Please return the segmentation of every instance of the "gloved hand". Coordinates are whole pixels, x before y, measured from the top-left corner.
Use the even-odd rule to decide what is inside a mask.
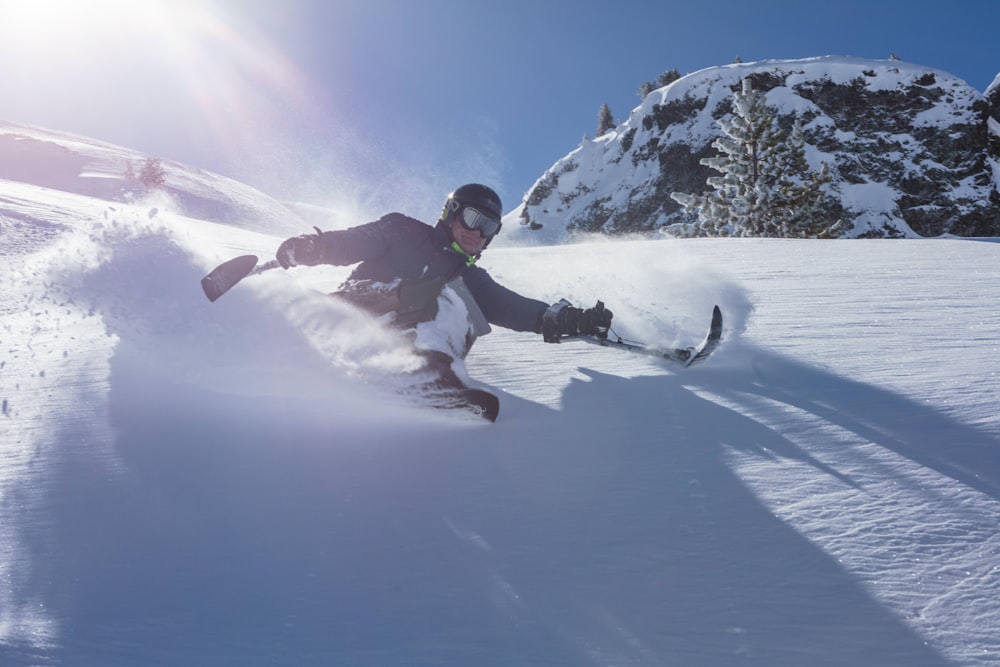
[[[606,337],[612,321],[613,313],[605,308],[603,302],[598,301],[595,307],[585,310],[571,306],[568,301],[564,299],[549,307],[543,316],[542,331],[544,342],[559,343],[561,337],[579,334]]]
[[[322,232],[318,227],[314,227],[316,234],[305,234],[285,240],[279,247],[276,253],[276,259],[284,270],[299,265],[313,266],[322,263],[323,245],[321,237]]]
[[[579,315],[577,322],[577,329],[579,334],[592,335],[600,337],[606,337],[611,325],[613,314],[611,311],[606,309],[603,302],[598,301],[594,308],[590,308],[582,311]]]

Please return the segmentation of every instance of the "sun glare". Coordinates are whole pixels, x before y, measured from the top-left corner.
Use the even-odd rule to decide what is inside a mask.
[[[170,101],[188,100],[193,110],[170,118],[174,128],[186,122],[211,128],[207,132],[215,141],[237,143],[246,139],[240,134],[255,126],[266,126],[293,109],[305,113],[322,102],[315,87],[272,41],[246,21],[238,3],[219,0],[0,0],[0,60],[14,65],[6,78],[38,99],[45,93],[56,99],[59,94],[86,97],[107,108],[107,116],[141,103],[137,100],[157,95],[171,95]]]
[[[169,4],[167,0],[4,0],[0,5],[0,33],[7,39],[53,49],[58,44],[48,41],[56,38],[76,40],[86,35],[99,36],[123,30],[145,29],[154,23],[163,13]],[[187,3],[179,2],[182,7]]]

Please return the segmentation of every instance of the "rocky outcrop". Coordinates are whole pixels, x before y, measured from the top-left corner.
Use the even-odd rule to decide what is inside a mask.
[[[779,125],[789,129],[797,119],[803,126],[810,167],[828,166],[834,179],[829,190],[839,204],[830,208],[831,223],[841,220],[848,236],[881,237],[936,236],[949,233],[964,236],[1000,236],[1000,204],[994,167],[998,164],[1000,132],[990,133],[1000,125],[1000,85],[982,94],[948,73],[904,62],[827,57],[802,60],[734,64],[695,72],[649,94],[624,123],[601,137],[584,142],[547,171],[526,195],[520,207],[510,214],[527,229],[548,234],[586,232],[621,234],[665,231],[695,218],[669,197],[671,192],[699,193],[707,189],[706,179],[719,173],[701,164],[701,159],[718,153],[711,143],[721,135],[717,119],[732,112],[733,92],[748,78],[776,112]]]

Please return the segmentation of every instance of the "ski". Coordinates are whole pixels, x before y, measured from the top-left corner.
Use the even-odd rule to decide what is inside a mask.
[[[585,335],[569,336],[569,340],[579,340],[600,346],[619,349],[631,352],[660,358],[679,365],[683,367],[687,367],[704,362],[718,346],[722,338],[723,328],[723,318],[720,308],[716,305],[713,310],[712,318],[708,332],[703,340],[699,345],[692,347],[667,349],[659,348],[635,341],[630,341],[617,337],[601,337],[594,335]]]

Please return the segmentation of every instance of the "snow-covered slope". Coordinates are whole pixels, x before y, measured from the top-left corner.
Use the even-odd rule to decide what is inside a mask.
[[[866,241],[665,240],[489,250],[482,263],[503,283],[541,299],[606,300],[622,336],[682,344],[700,336],[714,302],[727,312],[726,342],[708,364],[685,372],[582,344],[544,345],[538,336],[497,331],[478,342],[468,361],[471,374],[503,396],[502,416],[493,426],[420,410],[379,389],[378,379],[401,363],[397,337],[310,289],[336,286],[344,269],[299,269],[251,277],[211,305],[197,283],[210,266],[243,251],[269,255],[285,233],[203,221],[171,212],[0,180],[0,664],[7,665],[760,665],[991,665],[1000,660],[1000,422],[997,418],[1000,245],[970,240]]]
[[[569,233],[592,232],[623,234],[663,229],[692,219],[670,197],[671,192],[698,193],[708,189],[706,179],[720,173],[699,163],[702,158],[720,154],[711,143],[722,134],[716,119],[732,113],[732,95],[749,78],[787,130],[795,119],[802,122],[810,167],[817,171],[825,162],[834,179],[829,191],[839,200],[842,210],[830,211],[831,223],[839,219],[854,225],[848,236],[936,236],[947,233],[971,236],[993,235],[1000,226],[1000,202],[991,165],[999,156],[987,141],[988,105],[984,95],[947,72],[894,60],[883,61],[830,57],[731,64],[697,71],[651,93],[617,127],[596,139],[587,139],[543,174],[516,209],[507,215],[508,227],[521,226],[516,235],[535,242],[560,241]]]
[[[0,120],[0,177],[64,192],[74,193],[111,201],[127,202],[137,199],[150,200],[141,185],[125,179],[129,168],[138,174],[146,160],[158,158],[98,140]],[[160,160],[166,179],[165,186],[157,190],[155,203],[163,208],[211,221],[236,224],[243,228],[294,231],[303,229],[304,224],[298,216],[282,204],[257,190],[228,178],[186,165]]]

